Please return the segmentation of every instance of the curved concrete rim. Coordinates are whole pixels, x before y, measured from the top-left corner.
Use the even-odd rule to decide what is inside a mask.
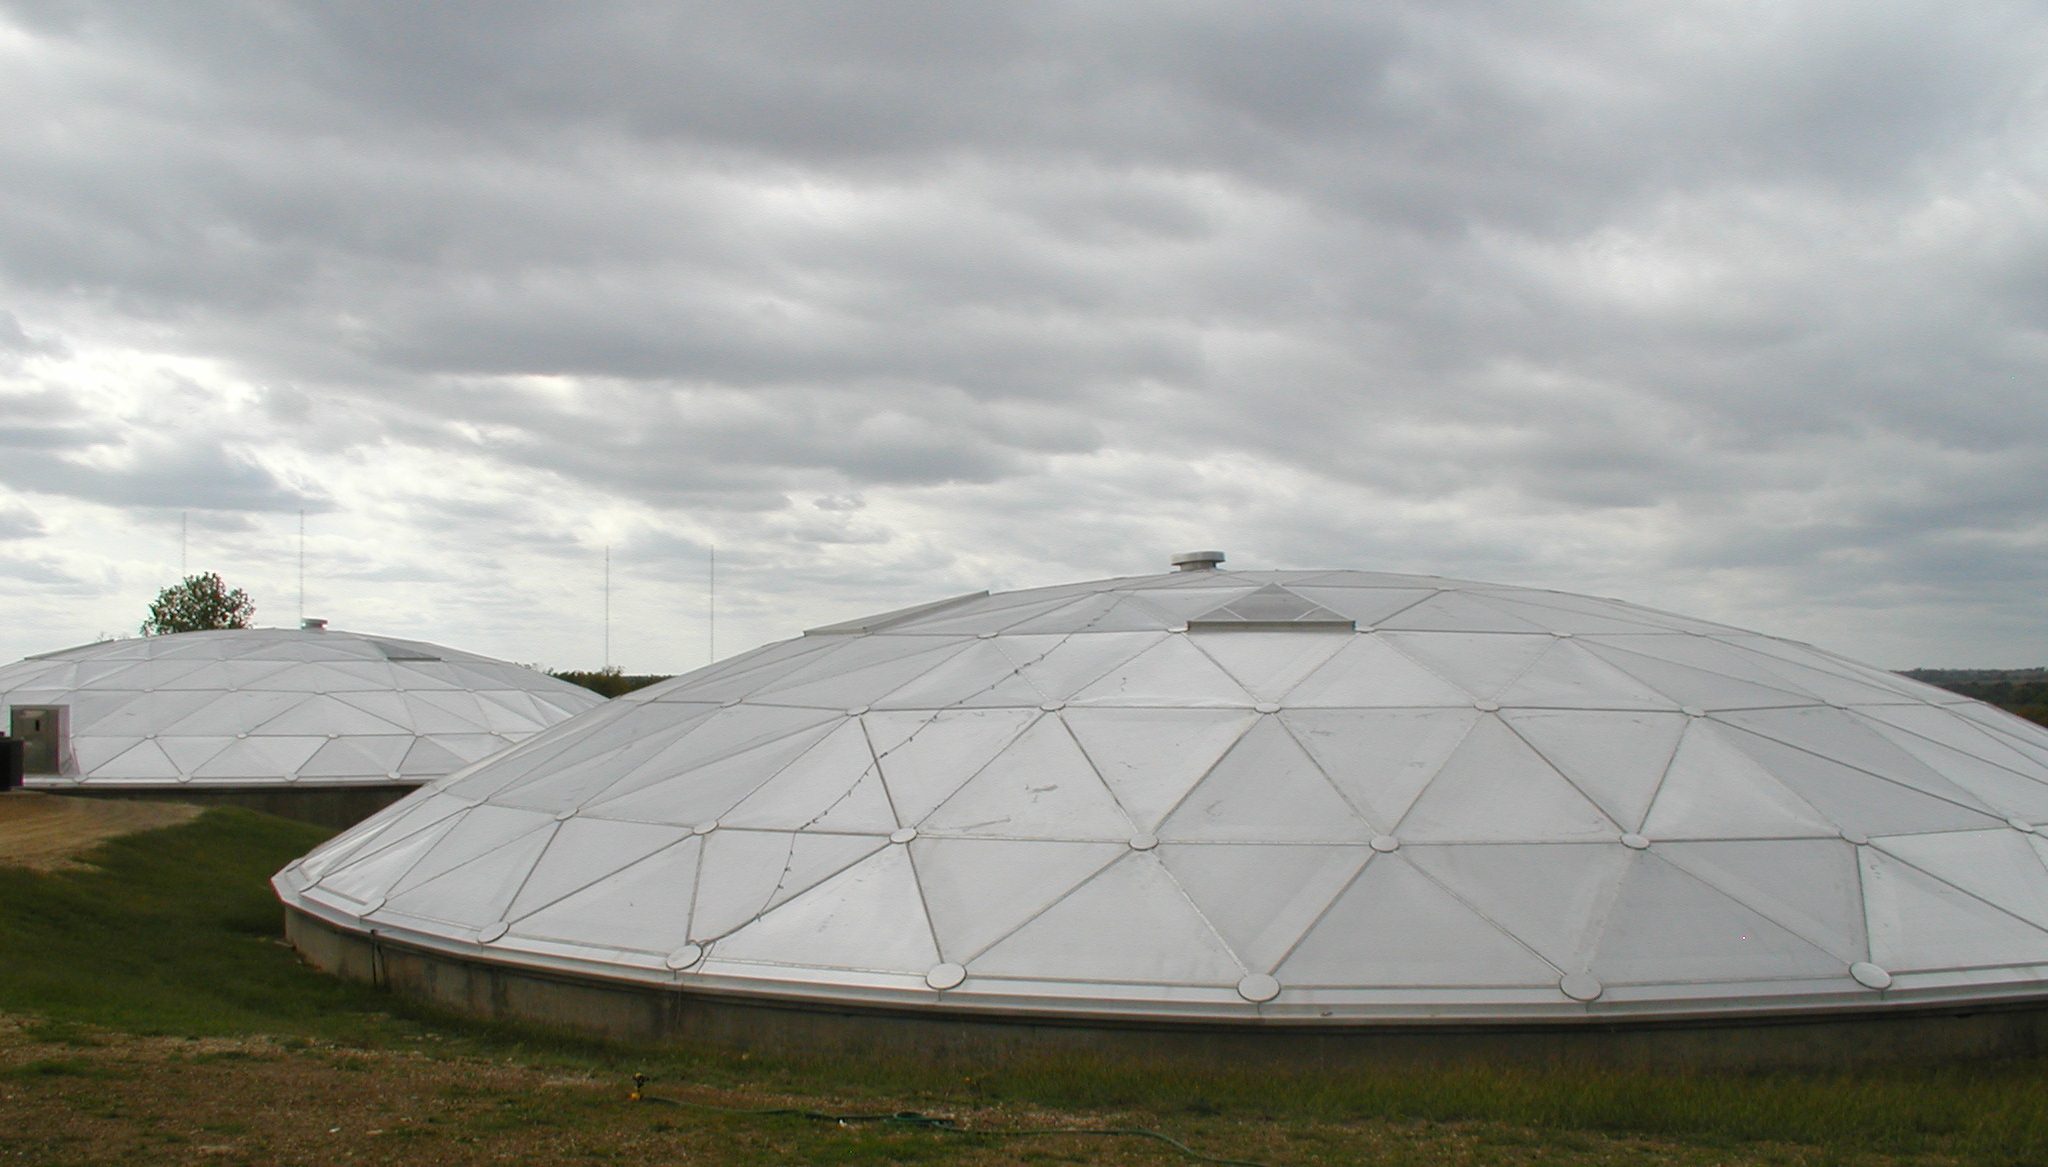
[[[1580,1004],[1577,1013],[1502,1019],[1414,1015],[1365,1023],[1254,1014],[1234,1023],[1211,1018],[1028,1013],[953,1004],[920,1008],[705,986],[689,973],[666,968],[642,981],[484,959],[381,930],[358,932],[287,905],[286,933],[299,955],[315,968],[482,1019],[519,1022],[645,1044],[709,1041],[734,1048],[870,1051],[881,1047],[924,1060],[1077,1053],[1135,1062],[1184,1061],[1225,1069],[1243,1058],[1278,1064],[1557,1062],[1680,1068],[1802,1068],[2023,1056],[2048,1051],[2048,995],[1999,1001],[1926,999],[1878,1006],[1651,1017]]]

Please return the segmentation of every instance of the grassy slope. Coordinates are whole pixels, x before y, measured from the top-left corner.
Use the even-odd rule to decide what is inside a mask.
[[[1660,1153],[1684,1162],[1843,1162],[1898,1156],[1933,1161],[2048,1162],[2048,1063],[2032,1061],[1934,1069],[1903,1067],[1858,1075],[1680,1075],[1467,1070],[1284,1078],[1266,1072],[1142,1075],[1062,1062],[1006,1066],[967,1082],[908,1064],[769,1061],[708,1052],[630,1050],[516,1030],[481,1027],[415,1011],[384,995],[307,971],[281,942],[279,911],[266,883],[270,873],[321,839],[319,829],[238,810],[216,810],[187,825],[116,840],[93,856],[98,869],[39,876],[0,867],[0,1012],[129,1033],[186,1036],[249,1034],[370,1049],[420,1049],[422,1040],[448,1055],[589,1072],[611,1081],[645,1068],[659,1081],[738,1092],[740,1105],[786,1104],[940,1111],[997,1105],[1052,1108],[1072,1122],[1112,1116],[1224,1140],[1209,1150],[1257,1157],[1278,1129],[1299,1159],[1340,1161],[1368,1126],[1376,1134],[1462,1123],[1504,1142],[1499,1161],[1567,1160],[1612,1137],[1660,1139]]]

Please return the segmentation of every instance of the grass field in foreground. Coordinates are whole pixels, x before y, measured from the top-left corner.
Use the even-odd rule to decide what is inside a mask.
[[[752,1058],[714,1051],[634,1049],[440,1016],[304,968],[285,945],[268,875],[322,838],[318,829],[237,810],[215,810],[184,826],[114,840],[90,856],[94,869],[38,875],[0,866],[0,1108],[0,1161],[109,1163],[149,1156],[228,1162],[482,1162],[502,1157],[577,1162],[1193,1162],[1170,1144],[1139,1136],[959,1134],[900,1124],[716,1111],[701,1107],[875,1115],[912,1111],[957,1118],[971,1128],[1145,1128],[1169,1135],[1210,1156],[1273,1163],[2048,1163],[2048,1063],[2038,1060],[1841,1074],[1723,1074],[1461,1069],[1334,1075],[1123,1070],[1055,1060],[1004,1065],[967,1079],[905,1062]],[[654,1103],[624,1100],[633,1071],[650,1074]]]

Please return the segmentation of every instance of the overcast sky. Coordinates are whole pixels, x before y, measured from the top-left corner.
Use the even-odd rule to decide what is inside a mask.
[[[827,622],[960,593],[1165,570],[1172,552],[1217,547],[1235,568],[1339,567],[1422,572],[1603,594],[1803,640],[1887,667],[2048,665],[2048,6],[2041,3],[1152,3],[353,3],[0,1],[0,660],[133,632],[151,598],[185,569],[216,571],[254,595],[260,624],[296,623],[302,512],[305,615],[555,668],[605,661],[604,554],[611,556],[611,661],[629,671],[681,672],[708,659],[707,559],[716,547],[718,656]]]

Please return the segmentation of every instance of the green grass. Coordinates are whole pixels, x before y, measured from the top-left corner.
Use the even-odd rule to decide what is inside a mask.
[[[388,1001],[370,989],[309,975],[282,941],[279,907],[266,882],[272,873],[328,836],[324,829],[236,809],[221,809],[178,827],[117,838],[91,854],[93,869],[41,875],[14,868],[0,868],[0,1009],[144,1034],[213,1035],[266,1032],[333,1040],[359,1040],[389,1028]]]
[[[267,1035],[289,1050],[317,1045],[342,1070],[359,1051],[401,1049],[589,1073],[624,1084],[635,1069],[649,1073],[657,1097],[709,1086],[759,1101],[741,1105],[876,1109],[944,1113],[993,1104],[1127,1125],[1170,1126],[1183,1139],[1239,1140],[1234,1154],[1257,1159],[1255,1134],[1280,1129],[1296,1149],[1341,1159],[1340,1149],[1366,1124],[1437,1137],[1445,1127],[1469,1123],[1486,1149],[1476,1161],[1569,1161],[1593,1140],[1623,1136],[1675,1141],[1707,1163],[1740,1149],[1742,1161],[1830,1162],[1892,1157],[1990,1163],[2048,1163],[2048,1062],[2036,1059],[1941,1067],[1894,1066],[1852,1073],[1668,1073],[1480,1068],[1317,1074],[1241,1069],[1143,1071],[1070,1059],[1021,1059],[967,1076],[903,1059],[751,1056],[708,1050],[639,1049],[512,1026],[479,1024],[437,1014],[307,969],[284,944],[269,875],[324,837],[320,829],[239,810],[220,808],[184,825],[116,840],[93,854],[94,869],[40,875],[0,867],[0,1012],[33,1019],[33,1036],[56,1045],[94,1046],[106,1032],[189,1037]],[[879,1129],[853,1129],[824,1147],[813,1122],[785,1116],[716,1116],[677,1108],[673,1115],[744,1125],[800,1145],[811,1162],[944,1161],[988,1143]],[[478,1095],[478,1131],[607,1121],[586,1102]],[[99,1074],[88,1059],[56,1055],[7,1069],[0,1082]],[[1007,1146],[1014,1162],[1042,1157],[1027,1139]],[[193,1056],[227,1061],[247,1055],[231,1052]]]

